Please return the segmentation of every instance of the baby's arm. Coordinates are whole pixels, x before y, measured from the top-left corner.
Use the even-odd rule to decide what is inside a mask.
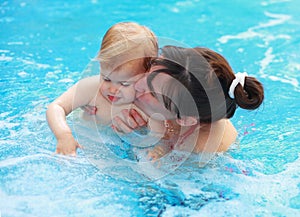
[[[57,144],[56,153],[63,154],[68,154],[75,155],[77,147],[81,147],[74,138],[71,130],[66,121],[66,116],[78,107],[86,105],[97,95],[99,86],[99,76],[95,76],[87,78],[81,80],[73,86],[60,96],[53,102],[49,105],[46,113],[48,124],[55,136],[57,140]]]
[[[86,114],[91,115],[96,115],[97,113],[97,107],[96,106],[86,105],[87,106],[82,106],[81,108]]]

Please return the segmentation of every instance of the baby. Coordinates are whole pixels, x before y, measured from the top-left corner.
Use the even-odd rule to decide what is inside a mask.
[[[94,76],[85,78],[79,81],[60,96],[49,105],[46,113],[48,124],[57,139],[56,153],[67,155],[76,155],[76,149],[82,147],[74,138],[71,130],[66,121],[66,116],[79,107],[88,106],[95,108],[97,123],[104,125],[111,125],[113,116],[126,108],[130,108],[135,98],[135,91],[134,86],[135,82],[149,70],[151,57],[156,57],[158,52],[158,45],[157,40],[153,32],[146,27],[133,22],[122,22],[114,25],[107,31],[103,38],[100,50],[97,57],[100,63],[100,76]]]

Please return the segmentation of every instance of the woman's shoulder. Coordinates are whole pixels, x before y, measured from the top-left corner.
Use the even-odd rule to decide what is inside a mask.
[[[232,144],[236,141],[237,135],[237,131],[235,127],[233,126],[232,122],[228,119],[222,119],[222,120],[224,123],[224,131],[222,141],[218,151],[227,151],[231,144]]]
[[[205,150],[214,152],[215,151],[221,152],[225,151],[229,148],[231,144],[235,142],[237,136],[237,132],[235,128],[229,119],[221,119],[221,120],[214,122],[210,124],[204,124],[200,127],[198,135],[197,144],[195,149],[197,153]]]

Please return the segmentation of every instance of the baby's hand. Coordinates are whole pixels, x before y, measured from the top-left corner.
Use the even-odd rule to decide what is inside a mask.
[[[96,106],[86,105],[87,106],[82,106],[81,109],[85,112],[90,115],[96,115],[97,111],[97,107]]]
[[[65,136],[59,139],[58,140],[57,142],[56,153],[59,154],[74,156],[76,156],[76,152],[77,148],[82,148],[82,147],[74,138],[71,134],[66,134]]]
[[[131,133],[133,130],[138,129],[141,127],[147,126],[147,120],[144,119],[142,115],[138,113],[135,109],[125,109],[120,113],[122,113],[122,117],[117,116],[113,118],[113,129],[118,132],[127,133]]]

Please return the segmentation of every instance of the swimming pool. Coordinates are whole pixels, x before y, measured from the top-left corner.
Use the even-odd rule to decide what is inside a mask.
[[[206,1],[195,0],[191,1],[153,1],[149,4],[142,0],[132,1],[60,1],[2,1],[0,23],[1,35],[0,62],[1,66],[0,91],[1,100],[0,113],[0,212],[2,216],[156,216],[299,216],[300,210],[300,126],[299,122],[300,106],[300,72],[299,50],[300,40],[300,11],[297,0],[233,1],[222,1],[218,0]],[[256,112],[238,110],[232,121],[239,131],[240,144],[229,151],[216,157],[204,168],[198,168],[189,162],[185,163],[171,173],[153,181],[146,181],[151,174],[142,174],[153,170],[150,165],[139,174],[124,167],[112,171],[112,162],[102,162],[103,168],[86,157],[87,152],[79,151],[77,158],[72,158],[54,155],[55,140],[47,125],[45,117],[46,106],[57,96],[83,76],[83,70],[97,52],[101,38],[106,30],[117,21],[136,21],[149,27],[160,37],[167,37],[191,46],[199,45],[209,47],[222,53],[229,61],[235,71],[245,71],[259,78],[265,86],[266,98],[262,107]],[[121,148],[114,147],[124,161],[130,162],[127,144],[122,144]],[[85,136],[83,128],[77,136],[82,140]],[[94,141],[89,137],[86,141]]]

